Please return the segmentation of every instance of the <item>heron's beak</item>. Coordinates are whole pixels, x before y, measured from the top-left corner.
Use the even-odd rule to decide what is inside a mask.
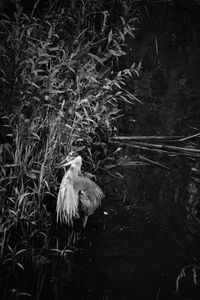
[[[79,170],[80,168],[81,170],[82,160],[81,156],[78,156],[74,158],[71,157],[71,161],[69,157],[67,157],[65,161],[61,162],[60,166],[58,167],[64,167],[72,165],[76,166]]]
[[[60,165],[60,167],[65,167],[70,165],[74,163],[75,159],[72,160],[66,163]]]

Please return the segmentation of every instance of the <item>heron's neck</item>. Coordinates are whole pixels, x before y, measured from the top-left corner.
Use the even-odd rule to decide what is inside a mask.
[[[79,176],[80,174],[80,169],[77,168],[73,166],[71,166],[69,170],[70,176],[71,178],[75,178]]]

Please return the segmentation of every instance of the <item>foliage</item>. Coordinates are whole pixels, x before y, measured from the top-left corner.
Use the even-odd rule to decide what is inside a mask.
[[[120,57],[126,55],[124,48],[127,36],[133,36],[135,19],[130,20],[128,24],[121,16],[120,23],[117,27],[111,26],[107,11],[101,11],[101,6],[99,2],[78,1],[70,10],[61,9],[56,16],[50,14],[41,19],[26,15],[19,6],[13,22],[6,17],[1,23],[5,35],[4,44],[1,51],[3,76],[1,80],[4,100],[9,95],[13,105],[21,107],[21,111],[26,117],[34,119],[38,116],[40,119],[60,116],[61,126],[60,131],[62,139],[62,145],[65,144],[64,155],[75,146],[83,144],[89,152],[97,128],[107,133],[111,131],[113,121],[119,114],[118,104],[119,100],[130,102],[135,100],[134,96],[127,92],[124,87],[126,78],[138,72],[134,62],[131,67],[114,73],[112,67],[117,65]],[[94,25],[99,14],[101,15],[100,23],[101,27],[97,32]],[[62,115],[60,110],[62,106]]]
[[[55,10],[49,9],[42,17],[34,16],[35,9],[29,14],[25,13],[17,1],[16,10],[13,16],[3,14],[0,22],[1,32],[0,62],[1,114],[3,126],[3,143],[0,147],[0,179],[1,183],[0,194],[1,198],[0,207],[1,212],[0,229],[2,234],[0,247],[1,263],[12,275],[19,271],[24,271],[23,258],[25,254],[32,257],[42,255],[49,248],[52,219],[51,213],[47,209],[45,199],[51,196],[55,204],[59,178],[57,167],[58,163],[72,150],[81,149],[90,168],[97,168],[94,159],[94,149],[99,148],[107,155],[108,150],[105,144],[101,140],[101,135],[111,136],[115,120],[120,116],[119,102],[134,103],[135,97],[126,90],[126,80],[133,75],[138,76],[138,67],[130,61],[130,68],[120,69],[120,59],[126,55],[126,39],[134,37],[136,19],[127,15],[127,21],[121,16],[115,25],[109,15],[109,11],[104,8],[101,1],[84,1],[71,1],[68,7],[59,7]]]

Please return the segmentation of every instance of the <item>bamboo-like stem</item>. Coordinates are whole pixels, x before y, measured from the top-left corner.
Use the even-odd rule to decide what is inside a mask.
[[[115,136],[117,137],[112,137],[112,140],[159,140],[176,141],[178,142],[185,137],[181,136]]]
[[[139,158],[144,161],[157,166],[163,168],[167,170],[170,170],[170,168],[164,165],[149,159],[145,157],[139,155]]]
[[[193,138],[196,137],[200,136],[200,133],[199,133],[186,137],[182,138],[179,140],[180,142],[188,140]]]
[[[121,145],[133,148],[135,148],[143,150],[153,151],[157,151],[169,154],[169,152],[174,152],[180,154],[185,154],[189,156],[191,156],[200,157],[200,150],[198,149],[188,148],[184,147],[172,146],[158,144],[154,144],[145,142],[135,142],[135,141],[132,143],[117,141],[111,141],[112,143],[116,143]]]

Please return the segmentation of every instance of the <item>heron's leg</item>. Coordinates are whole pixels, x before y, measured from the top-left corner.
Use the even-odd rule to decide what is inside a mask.
[[[88,216],[84,215],[82,219],[83,227],[85,227],[88,219]]]

